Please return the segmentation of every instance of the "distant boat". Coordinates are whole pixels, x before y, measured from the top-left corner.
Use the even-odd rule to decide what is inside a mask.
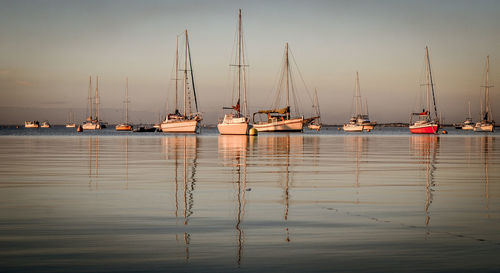
[[[343,130],[347,132],[362,132],[364,129],[364,122],[368,126],[370,122],[368,119],[368,115],[365,115],[361,114],[362,103],[361,100],[359,82],[359,75],[357,71],[356,73],[355,88],[354,103],[355,107],[355,111],[349,120],[349,122],[344,124],[343,126]],[[373,126],[369,129],[367,127],[367,131],[373,129]]]
[[[125,122],[117,125],[115,126],[116,131],[132,131],[132,125],[129,124],[128,119],[128,105],[129,101],[128,96],[128,76],[126,79],[125,102],[124,100],[125,108]]]
[[[37,121],[25,121],[25,128],[39,128],[39,122]]]
[[[42,128],[50,128],[51,126],[48,121],[43,121],[40,126]]]
[[[319,102],[316,88],[315,90],[315,93],[313,105],[313,110],[314,108],[315,113],[314,113],[316,117],[315,118],[308,126],[309,129],[318,131],[321,129],[322,125],[320,119],[321,114],[320,113]]]
[[[432,77],[428,47],[426,46],[426,84],[426,105],[421,112],[416,113],[412,113],[410,117],[409,128],[410,132],[414,134],[437,134],[439,127],[439,123],[437,115],[437,106],[436,108],[434,89]],[[434,120],[431,116],[431,97],[432,98],[434,109],[433,110]],[[413,121],[414,116],[418,117],[417,121]]]
[[[457,127],[456,125],[456,129],[469,130],[473,130],[474,128],[474,123],[472,122],[470,106],[470,100],[468,103],[468,116],[465,121],[460,124]]]
[[[303,116],[297,117],[292,117],[291,114],[289,84],[290,86],[289,52],[288,43],[286,43],[285,46],[284,65],[284,69],[280,83],[281,82],[285,81],[286,100],[286,104],[284,108],[276,108],[268,110],[260,110],[253,114],[253,127],[260,132],[300,132],[303,130],[304,118]],[[258,114],[263,114],[267,116],[264,121],[255,122],[255,116]],[[278,95],[279,97],[280,90],[278,90]]]
[[[184,110],[182,115],[178,108],[178,93],[177,86],[179,66],[178,65],[178,45],[176,51],[176,67],[175,84],[176,88],[175,92],[175,109],[174,113],[168,114],[165,120],[160,125],[162,131],[166,133],[197,133],[199,128],[199,124],[202,119],[201,115],[198,111],[198,107],[195,87],[193,69],[191,59],[187,29],[184,33],[185,38],[184,59],[184,79]],[[191,90],[193,94],[195,104],[196,112],[191,112]],[[189,72],[190,77],[191,89],[189,86],[189,80],[188,73]]]
[[[487,56],[486,63],[486,74],[485,85],[483,86],[485,89],[485,111],[481,113],[482,119],[482,120],[476,123],[474,127],[474,131],[479,132],[492,132],[494,129],[494,122],[491,118],[489,101],[489,88],[493,86],[489,86],[489,56]]]
[[[98,83],[98,77],[96,77],[96,81],[95,98],[94,97],[95,103],[95,117],[93,117],[93,106],[92,108],[93,103],[91,95],[92,91],[92,84],[91,77],[89,77],[88,103],[89,115],[86,120],[83,124],[82,126],[83,130],[96,130],[100,129],[105,128],[105,126],[99,119],[99,104]]]
[[[69,115],[68,123],[66,123],[65,127],[68,128],[76,128],[76,125],[73,120],[74,120],[73,116],[73,112],[71,111],[70,110]]]
[[[242,25],[241,14],[241,10],[240,8],[238,19],[238,51],[236,55],[238,60],[234,66],[238,67],[238,79],[237,84],[238,86],[237,101],[235,106],[227,107],[223,107],[223,109],[229,109],[233,113],[225,114],[222,122],[217,125],[218,130],[221,135],[247,135],[249,131],[250,126],[249,121],[247,110],[246,93],[246,79],[245,74],[242,78],[242,67],[244,72],[246,67],[243,49]],[[241,96],[241,89],[243,89],[243,102],[242,107],[240,106]],[[241,86],[243,83],[243,88]]]

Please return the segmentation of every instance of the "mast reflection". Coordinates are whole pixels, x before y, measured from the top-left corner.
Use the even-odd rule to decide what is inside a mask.
[[[278,160],[276,166],[284,166],[284,183],[279,182],[283,188],[283,198],[284,210],[283,214],[285,237],[286,242],[291,242],[288,224],[288,219],[291,202],[291,196],[290,192],[292,188],[291,174],[294,173],[289,169],[294,165],[291,163],[298,163],[298,158],[303,158],[304,150],[304,139],[303,135],[282,135],[278,136],[271,136],[259,139],[258,145],[260,150]]]
[[[167,160],[173,159],[174,169],[174,176],[175,192],[174,196],[175,204],[175,213],[176,220],[178,219],[179,209],[179,182],[178,184],[179,155],[182,151],[183,177],[183,225],[185,229],[183,236],[184,241],[185,259],[187,263],[190,258],[190,254],[189,247],[191,239],[191,234],[187,231],[187,226],[190,218],[193,214],[194,200],[194,193],[196,182],[196,175],[198,142],[196,136],[176,136],[162,138],[162,144],[165,150]]]
[[[424,209],[425,213],[425,225],[427,229],[427,236],[431,232],[428,230],[430,223],[431,214],[430,211],[430,207],[433,201],[433,193],[435,185],[434,176],[436,160],[439,147],[439,136],[431,135],[413,136],[413,134],[410,138],[410,148],[418,160],[418,164],[424,165],[425,171],[425,180],[426,178],[425,189],[426,197]]]
[[[99,167],[99,137],[95,136],[95,141],[93,136],[89,136],[88,141],[88,153],[89,163],[88,161],[89,169],[89,174],[88,172],[89,180],[89,189],[92,189],[92,183],[94,179],[95,181],[95,187],[96,191],[98,189],[98,185],[97,180],[99,172],[98,173]],[[94,165],[94,169],[93,171],[93,167]],[[93,162],[94,159],[94,164]]]
[[[233,171],[237,178],[235,182],[237,189],[236,195],[237,205],[236,222],[235,227],[237,234],[237,242],[238,246],[237,253],[237,264],[240,265],[242,261],[244,244],[245,240],[244,233],[242,226],[242,223],[245,212],[245,207],[246,201],[245,197],[246,189],[247,158],[248,146],[248,137],[239,135],[220,135],[218,139],[218,149],[220,154],[222,154],[224,166],[229,166],[233,168]]]
[[[481,151],[484,156],[484,163],[485,185],[485,202],[486,202],[485,206],[487,213],[487,218],[490,218],[489,209],[489,169],[488,171],[489,163],[489,155],[492,151],[494,138],[490,136],[484,136],[480,138],[481,142]]]

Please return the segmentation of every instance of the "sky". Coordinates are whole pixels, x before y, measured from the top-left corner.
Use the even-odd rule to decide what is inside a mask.
[[[246,54],[248,62],[248,103],[251,111],[270,107],[282,61],[284,45],[288,42],[307,89],[297,89],[306,116],[312,103],[305,94],[317,88],[323,124],[340,124],[347,121],[353,110],[352,104],[355,85],[355,72],[359,72],[361,95],[367,99],[371,119],[378,122],[408,122],[409,114],[419,108],[423,80],[425,47],[429,46],[438,110],[447,123],[462,121],[467,117],[467,101],[471,102],[472,118],[477,121],[480,111],[480,98],[484,96],[485,56],[490,55],[490,84],[500,84],[500,1],[271,1],[48,1],[0,1],[0,94],[1,124],[48,119],[54,124],[66,121],[69,109],[74,109],[76,121],[83,120],[86,108],[89,76],[100,77],[101,107],[107,110],[108,123],[120,121],[124,98],[125,77],[129,77],[130,117],[132,122],[158,119],[158,113],[165,115],[167,102],[173,102],[172,69],[175,57],[176,35],[188,29],[199,104],[206,124],[215,124],[222,113],[221,106],[231,104],[232,71],[230,67],[234,45],[238,8],[242,9]],[[500,120],[499,86],[490,89],[490,101],[494,118]]]

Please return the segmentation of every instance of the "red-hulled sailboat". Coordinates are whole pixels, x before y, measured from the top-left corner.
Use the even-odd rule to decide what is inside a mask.
[[[426,105],[421,112],[416,113],[412,113],[410,117],[409,128],[410,132],[414,134],[434,134],[438,133],[439,126],[439,122],[437,114],[437,110],[435,97],[432,77],[428,47],[426,46]],[[432,98],[434,109],[433,113],[431,113],[431,94]],[[434,116],[434,118],[431,117]]]

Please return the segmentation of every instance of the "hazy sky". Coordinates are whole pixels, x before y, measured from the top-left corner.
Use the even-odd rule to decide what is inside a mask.
[[[471,101],[473,118],[477,121],[485,72],[485,55],[490,55],[490,79],[493,84],[500,82],[500,1],[236,1],[1,1],[0,5],[0,107],[16,107],[73,109],[86,107],[89,75],[99,75],[102,107],[122,109],[125,77],[129,76],[130,109],[136,111],[164,112],[167,96],[173,101],[171,73],[175,54],[175,36],[187,28],[190,35],[190,43],[201,111],[205,113],[207,123],[215,123],[223,104],[228,105],[231,99],[231,85],[230,67],[238,8],[242,8],[248,61],[250,66],[248,97],[251,111],[268,107],[279,72],[285,41],[289,43],[309,90],[317,87],[324,123],[343,123],[350,117],[355,75],[359,70],[361,93],[368,101],[371,119],[381,122],[407,122],[410,112],[416,109],[423,76],[425,45],[429,46],[439,111],[448,122],[464,120],[467,114],[467,100]],[[490,98],[494,116],[499,120],[498,106],[498,88],[492,88]],[[305,99],[302,108],[308,109],[311,103]],[[6,116],[1,116],[0,123],[6,122]],[[14,111],[11,116],[21,116]]]

